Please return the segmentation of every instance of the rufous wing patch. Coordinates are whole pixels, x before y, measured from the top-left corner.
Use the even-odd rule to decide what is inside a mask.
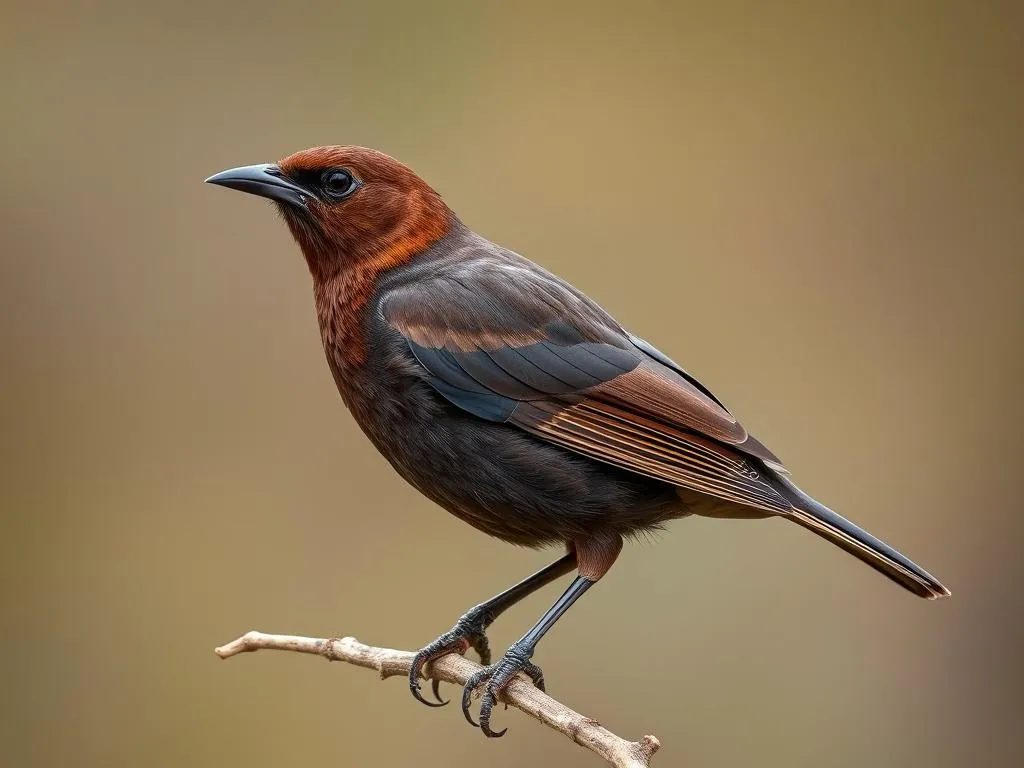
[[[520,403],[510,417],[511,422],[545,439],[591,457],[668,483],[685,487],[726,500],[776,513],[787,513],[793,506],[741,455],[709,439],[642,417],[609,404],[588,400],[581,403],[565,406],[551,401]]]
[[[629,409],[649,414],[670,424],[683,425],[726,443],[739,444],[747,438],[747,431],[729,412],[684,379],[668,369],[653,362],[645,361],[636,368],[596,387],[587,394],[591,397],[620,404]]]

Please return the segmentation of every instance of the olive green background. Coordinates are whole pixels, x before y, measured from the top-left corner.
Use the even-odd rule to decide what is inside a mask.
[[[210,173],[324,143],[368,144],[401,158],[433,184],[471,227],[562,274],[699,376],[785,461],[805,488],[935,572],[955,593],[938,604],[916,599],[812,535],[778,521],[676,521],[665,535],[628,546],[612,573],[568,614],[537,651],[553,694],[626,737],[660,736],[659,766],[1007,766],[1022,765],[1021,380],[1024,333],[1024,62],[1020,5],[977,2],[502,4],[331,2],[316,5],[233,2],[3,4],[0,42],[3,100],[0,163],[0,341],[2,345],[0,763],[6,766],[596,766],[595,757],[514,711],[496,714],[508,736],[488,742],[453,707],[432,711],[413,702],[400,681],[378,682],[370,671],[280,653],[217,661],[211,649],[251,628],[316,635],[353,634],[367,642],[414,649],[450,626],[461,611],[548,561],[555,553],[523,551],[477,534],[408,488],[358,431],[337,395],[322,356],[304,263],[268,204],[201,183]],[[497,650],[517,638],[558,594],[553,586],[501,618],[490,635]]]

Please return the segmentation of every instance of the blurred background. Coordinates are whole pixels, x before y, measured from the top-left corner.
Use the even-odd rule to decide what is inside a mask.
[[[660,766],[1017,766],[1024,764],[1020,473],[1024,323],[1024,14],[1012,3],[534,3],[6,2],[0,27],[4,104],[0,159],[0,338],[3,366],[0,758],[6,766],[465,765],[597,765],[597,758],[515,711],[496,715],[509,736],[488,742],[453,707],[433,711],[411,701],[402,682],[296,655],[267,653],[220,662],[211,649],[250,629],[358,639],[413,650],[449,627],[463,610],[548,562],[555,553],[520,550],[477,534],[407,487],[367,442],[342,405],[323,359],[305,265],[269,203],[201,184],[210,173],[324,143],[368,144],[403,159],[434,185],[469,226],[566,277],[701,378],[788,464],[803,487],[905,552],[953,588],[951,601],[921,602],[814,536],[781,522],[679,521],[655,541],[630,545],[614,570],[543,642],[537,656],[555,696],[628,738],[657,734]],[[502,617],[490,634],[498,651],[520,636],[560,592],[554,585]]]

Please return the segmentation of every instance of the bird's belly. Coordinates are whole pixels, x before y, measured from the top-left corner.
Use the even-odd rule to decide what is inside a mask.
[[[558,541],[570,541],[606,531],[625,535],[654,526],[682,513],[681,503],[672,486],[606,465],[545,442],[508,425],[480,420],[442,401],[425,385],[416,383],[404,391],[366,400],[366,406],[352,411],[371,440],[403,478],[442,507],[485,533],[517,544],[537,546]]]

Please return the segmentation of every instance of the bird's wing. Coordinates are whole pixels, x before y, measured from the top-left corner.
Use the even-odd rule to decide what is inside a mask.
[[[600,307],[567,284],[530,263],[499,259],[475,260],[432,277],[392,289],[381,301],[383,319],[404,337],[432,387],[449,402],[482,419],[512,424],[541,438],[590,457],[642,474],[730,501],[773,512],[786,512],[792,507],[758,469],[761,462],[784,472],[780,461],[751,435],[707,389],[651,345],[627,333]]]

